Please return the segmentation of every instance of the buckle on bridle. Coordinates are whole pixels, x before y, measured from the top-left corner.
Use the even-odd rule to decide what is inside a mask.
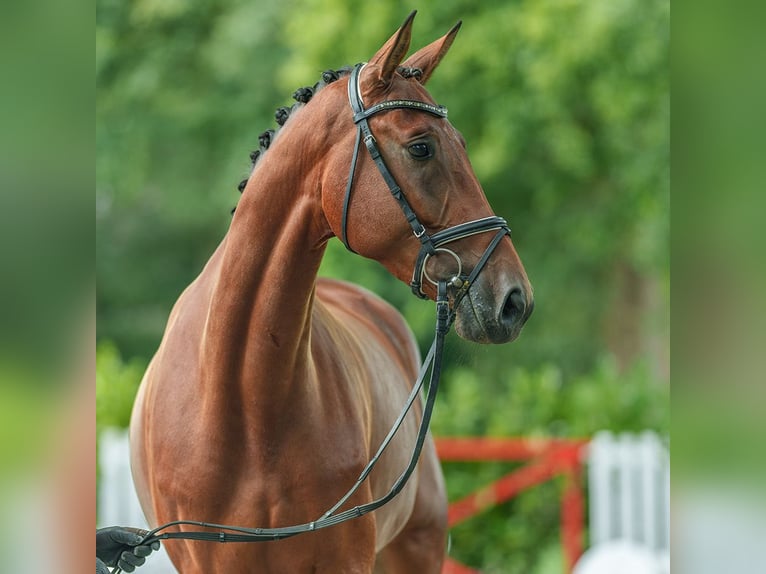
[[[455,275],[449,282],[454,288],[462,290],[467,290],[469,283],[465,278],[459,275]]]

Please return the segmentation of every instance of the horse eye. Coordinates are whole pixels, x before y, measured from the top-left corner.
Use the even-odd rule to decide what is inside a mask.
[[[408,149],[409,152],[412,157],[419,160],[423,160],[432,157],[432,151],[430,147],[427,143],[416,143],[409,146]]]

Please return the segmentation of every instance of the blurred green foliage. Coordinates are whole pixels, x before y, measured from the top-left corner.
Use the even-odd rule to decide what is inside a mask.
[[[97,347],[96,360],[96,417],[98,427],[113,427],[124,428],[128,426],[134,398],[147,364],[139,359],[124,361],[115,345],[109,341],[100,343]]]
[[[536,369],[511,368],[503,377],[494,381],[482,380],[474,368],[460,367],[450,370],[445,379],[432,422],[433,433],[438,436],[521,436],[539,438],[564,437],[588,437],[599,430],[607,428],[615,432],[640,432],[645,429],[654,429],[665,435],[669,430],[669,418],[667,389],[655,381],[644,365],[637,363],[628,371],[620,372],[613,361],[605,360],[599,363],[593,372],[565,383],[560,369],[549,364]],[[555,479],[525,491],[515,498],[463,523],[452,530],[452,556],[467,564],[481,567],[484,573],[524,573],[557,574],[563,572],[559,527],[559,505],[563,484],[562,479]],[[516,463],[452,463],[444,463],[449,499],[456,500],[518,468]]]
[[[515,243],[535,288],[536,309],[519,340],[508,346],[483,347],[450,337],[442,393],[435,413],[434,432],[443,435],[524,435],[584,437],[599,429],[668,431],[669,98],[668,93],[669,5],[668,0],[562,0],[516,1],[423,0],[415,23],[413,49],[431,42],[461,18],[465,23],[452,49],[428,85],[435,99],[450,108],[450,121],[464,134],[474,168],[495,211],[510,220]],[[112,342],[98,346],[98,424],[126,425],[132,397],[145,365],[158,345],[170,307],[184,287],[193,279],[225,232],[238,195],[236,185],[249,171],[248,151],[258,148],[257,134],[274,125],[273,112],[298,87],[315,83],[322,71],[369,58],[412,9],[406,2],[361,3],[350,0],[214,0],[192,3],[175,0],[97,0],[97,96],[97,216],[98,340]],[[453,555],[488,572],[561,572],[557,535],[559,485],[552,481],[454,530]],[[431,337],[434,310],[375,264],[348,253],[333,239],[320,273],[360,282],[401,308],[425,350]],[[475,488],[508,469],[494,465],[451,465],[446,468],[451,497]]]

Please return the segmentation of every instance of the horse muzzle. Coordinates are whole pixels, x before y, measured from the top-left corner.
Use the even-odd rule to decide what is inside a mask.
[[[493,289],[488,280],[480,275],[479,278],[458,305],[456,312],[455,328],[458,335],[469,341],[487,344],[501,344],[515,340],[521,332],[522,328],[534,309],[534,301],[529,284],[525,282],[514,282],[501,289]]]

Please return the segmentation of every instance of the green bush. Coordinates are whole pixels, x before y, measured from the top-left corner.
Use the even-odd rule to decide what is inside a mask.
[[[128,426],[134,400],[146,366],[145,362],[139,359],[124,361],[115,345],[107,341],[103,341],[97,346],[96,363],[96,412],[97,424],[99,428],[109,426],[123,428]]]

